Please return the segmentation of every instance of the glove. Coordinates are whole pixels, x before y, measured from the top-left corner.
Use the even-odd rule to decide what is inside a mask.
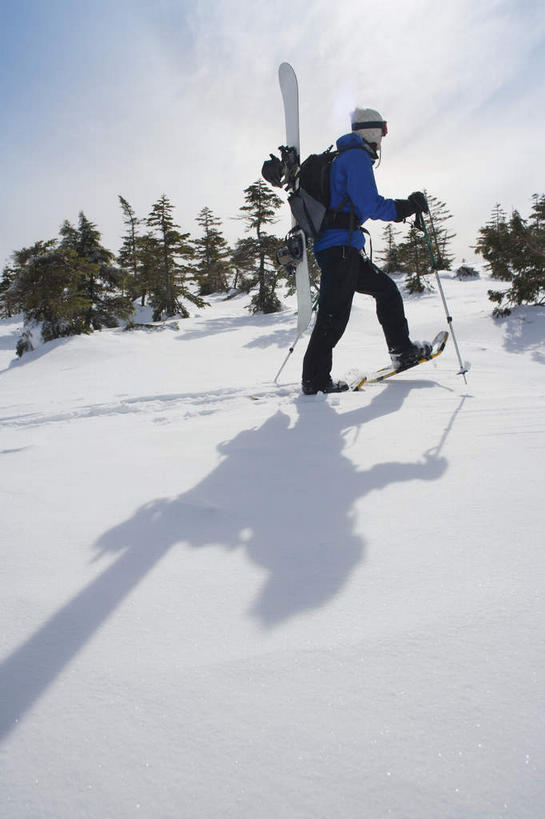
[[[422,192],[418,191],[410,194],[407,200],[412,203],[414,207],[414,213],[428,213],[429,209],[425,195]]]
[[[262,168],[262,175],[265,179],[270,184],[276,187],[282,187],[284,167],[281,161],[277,157],[270,153],[270,159],[264,162]]]
[[[409,195],[408,199],[402,200],[395,200],[397,215],[396,222],[400,222],[415,213],[428,212],[428,207],[426,199],[422,192],[414,192]]]

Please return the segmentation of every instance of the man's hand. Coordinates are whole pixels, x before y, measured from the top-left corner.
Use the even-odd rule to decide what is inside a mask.
[[[427,202],[424,194],[420,191],[411,193],[407,199],[403,200],[395,200],[397,214],[397,218],[395,221],[400,222],[412,215],[415,214],[429,211]]]
[[[414,213],[422,213],[420,212],[428,213],[429,209],[425,195],[422,192],[418,191],[410,194],[408,200],[414,207]]]

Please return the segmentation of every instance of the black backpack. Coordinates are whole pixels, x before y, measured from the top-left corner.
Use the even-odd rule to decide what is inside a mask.
[[[338,153],[330,148],[320,154],[312,154],[304,160],[299,169],[296,186],[288,199],[291,210],[295,220],[308,238],[315,239],[322,229],[330,200],[330,172],[331,166]]]
[[[308,238],[315,239],[324,228],[354,230],[356,226],[354,210],[351,204],[350,214],[340,210],[350,201],[348,195],[333,210],[329,209],[331,192],[330,187],[330,173],[331,165],[340,152],[332,150],[331,145],[327,150],[319,154],[311,154],[299,166],[297,157],[293,149],[280,147],[282,161],[271,154],[271,159],[265,162],[262,169],[262,174],[267,181],[279,187],[285,186],[292,191],[288,198],[293,217]]]

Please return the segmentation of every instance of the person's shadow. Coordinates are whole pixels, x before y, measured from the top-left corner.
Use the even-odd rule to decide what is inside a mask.
[[[279,410],[259,428],[244,431],[219,448],[224,458],[216,468],[196,486],[175,498],[156,499],[137,510],[130,518],[104,533],[95,544],[99,553],[116,552],[120,557],[55,615],[0,666],[0,699],[4,704],[0,725],[0,735],[7,733],[133,589],[174,545],[196,548],[207,545],[230,549],[245,549],[249,559],[268,571],[265,582],[249,605],[249,614],[262,628],[271,628],[302,612],[324,606],[338,593],[363,557],[364,541],[354,524],[353,505],[371,492],[393,483],[417,479],[427,481],[439,478],[446,470],[447,460],[429,452],[413,463],[387,462],[360,469],[344,454],[344,433],[399,409],[412,387],[433,386],[428,382],[402,382],[379,391],[368,406],[340,413],[326,400],[298,400],[298,419],[292,424],[288,415]]]

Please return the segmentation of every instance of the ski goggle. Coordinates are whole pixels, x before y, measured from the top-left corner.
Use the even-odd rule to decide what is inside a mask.
[[[386,136],[388,132],[387,123],[386,121],[369,121],[365,122],[354,122],[352,125],[352,130],[355,131],[366,129],[374,129],[381,128],[382,136]]]

